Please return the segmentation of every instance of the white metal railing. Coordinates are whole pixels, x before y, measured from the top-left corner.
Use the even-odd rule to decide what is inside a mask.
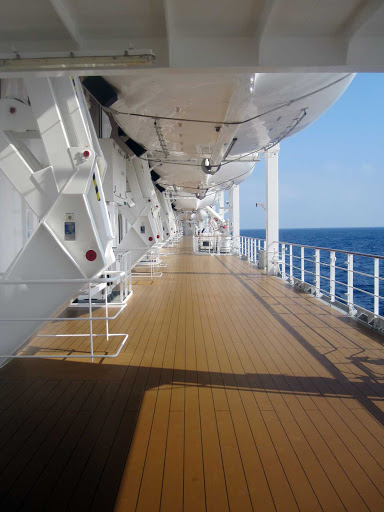
[[[281,278],[293,284],[302,283],[310,286],[316,296],[326,298],[332,303],[338,302],[347,306],[350,315],[356,315],[356,307],[370,313],[377,317],[383,317],[384,307],[384,298],[380,293],[380,284],[384,279],[380,274],[380,263],[384,260],[383,256],[374,255],[342,250],[282,242],[274,242],[279,249],[274,251],[271,258],[276,267]],[[259,251],[266,251],[266,240],[257,238],[240,237],[239,244],[239,255],[246,255],[250,262],[257,264],[259,260]]]
[[[257,238],[248,237],[240,236],[238,244],[238,253],[240,256],[244,255],[248,257],[249,261],[256,264],[259,260],[259,253],[261,250],[266,251],[266,240]]]
[[[108,302],[110,307],[116,307],[125,303],[132,296],[132,274],[131,251],[114,251],[115,261],[108,269],[102,272],[99,276],[101,278],[105,277],[106,279],[114,272],[120,272],[120,277],[114,281],[108,281],[101,284],[98,284],[93,281],[91,287],[91,294],[93,298],[106,294],[108,295]],[[77,307],[82,308],[87,307],[88,299],[88,290],[84,289],[79,295],[71,304],[71,307]],[[100,300],[94,299],[98,304],[105,302],[104,295]],[[119,300],[116,299],[115,292],[117,287],[119,287]]]
[[[203,234],[199,235],[193,235],[193,247],[194,253],[215,254],[231,254],[233,251],[233,240],[231,236],[218,235],[210,234]]]
[[[116,270],[124,273],[122,278],[119,283],[120,287],[120,302],[123,303],[132,295],[132,262],[131,251],[114,251],[115,257],[115,261],[114,266]]]
[[[134,266],[135,270],[132,274],[135,277],[154,278],[158,278],[162,277],[163,273],[156,270],[162,267],[166,267],[166,264],[163,264],[160,251],[163,246],[164,245],[159,243],[152,246]],[[140,268],[145,268],[150,269],[144,271],[136,270]]]
[[[105,284],[105,286],[120,283],[124,278],[124,272],[114,271],[108,271],[109,277],[88,279],[26,280],[0,280],[0,286],[29,285],[53,285],[74,284],[85,285],[82,290],[87,291],[89,313],[87,317],[37,317],[14,317],[0,318],[0,322],[33,322],[37,321],[42,322],[85,321],[89,322],[89,333],[63,334],[38,334],[33,337],[46,338],[71,338],[82,337],[89,338],[90,342],[90,350],[88,354],[75,354],[59,353],[39,355],[28,355],[21,353],[16,354],[0,355],[0,358],[10,359],[19,358],[75,358],[80,359],[85,358],[89,359],[93,362],[95,358],[114,358],[119,355],[127,340],[129,334],[123,333],[111,333],[109,327],[109,321],[116,319],[127,305],[121,303],[119,309],[113,316],[109,316],[108,311],[110,305],[108,301],[107,293],[104,294],[104,304],[94,304],[92,300],[92,285],[97,284]],[[116,352],[112,354],[95,352],[94,341],[95,337],[103,337],[108,341],[113,337],[121,337],[123,338]],[[105,333],[102,334],[94,332],[94,321],[105,321]],[[105,316],[93,316],[93,307],[103,307],[105,310]]]

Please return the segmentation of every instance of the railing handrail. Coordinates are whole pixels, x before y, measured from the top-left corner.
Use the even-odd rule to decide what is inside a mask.
[[[297,244],[289,242],[272,242],[281,244],[290,245],[298,247],[302,247],[310,249],[321,250],[331,252],[335,252],[345,254],[351,254],[355,256],[359,256],[371,258],[375,258],[379,259],[384,260],[384,256],[368,254],[369,253],[363,253],[351,251],[341,250],[339,249],[327,248],[316,246],[312,246],[301,244]]]
[[[203,237],[204,238],[208,237],[223,238],[232,238],[232,235],[228,235],[218,234],[217,235],[213,234],[202,234],[198,235],[193,235],[194,238],[199,238]]]
[[[270,244],[270,248],[266,248],[266,240],[255,237],[240,236],[239,255],[246,255],[252,263],[259,263],[258,252],[263,251],[269,255],[269,260],[273,265],[274,271],[291,284],[301,283],[310,286],[316,297],[328,296],[331,304],[337,300],[348,307],[349,315],[354,316],[358,313],[357,308],[373,315],[374,320],[381,330],[384,331],[384,316],[380,315],[384,299],[384,295],[380,293],[380,286],[384,281],[384,277],[380,277],[380,260],[384,260],[384,256],[368,254],[358,252],[285,242],[275,241]],[[373,310],[357,303],[354,297],[354,291],[373,299]],[[354,256],[365,258],[365,263],[374,264],[373,273],[364,268],[354,269]],[[336,254],[346,254],[346,269],[336,264]],[[346,287],[345,297],[339,297],[336,285]],[[345,272],[347,282],[342,282],[345,278],[337,279],[336,270]],[[368,283],[356,283],[354,277],[360,276],[371,281]],[[321,278],[329,281],[329,290],[325,290],[321,284]],[[329,263],[321,259],[321,251],[329,256]],[[293,254],[293,247],[301,248],[300,255]],[[305,257],[305,249],[315,252]],[[312,284],[306,279],[306,275],[312,276],[313,280]],[[305,262],[315,266],[310,269],[306,268]],[[300,266],[295,265],[296,260],[300,260]],[[321,273],[323,268],[327,268],[327,272]],[[294,275],[296,270],[300,275]]]
[[[271,243],[283,244],[298,247],[302,247],[317,250],[315,249],[331,252],[335,252],[345,254],[351,254],[356,256],[360,256],[372,258],[377,258],[384,261],[384,256],[368,254],[369,253],[363,253],[343,250],[331,248],[327,248],[319,246],[313,246],[282,241],[275,241]],[[266,239],[255,237],[250,237],[241,235],[240,238],[247,238],[257,240],[265,241]]]
[[[49,279],[27,280],[12,280],[0,279],[0,285],[11,285],[38,284],[70,284],[75,283],[90,284],[109,283],[118,281],[122,277],[124,276],[124,271],[119,271],[105,270],[100,274],[106,273],[115,275],[114,276],[102,278],[85,278],[75,279],[77,278],[69,279]]]

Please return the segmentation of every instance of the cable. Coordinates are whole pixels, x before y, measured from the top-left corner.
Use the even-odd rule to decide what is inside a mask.
[[[280,105],[262,113],[242,121],[219,121],[185,118],[180,118],[138,113],[130,112],[123,112],[110,108],[104,107],[105,111],[118,115],[126,115],[156,120],[158,119],[171,121],[186,122],[210,124],[225,126],[237,126],[245,124],[285,107],[323,91],[348,78],[352,74],[350,73],[338,79],[331,83],[316,90],[301,96],[288,101]]]
[[[186,189],[194,190],[199,192],[200,191],[208,191],[212,189],[225,183],[229,183],[249,173],[254,167],[254,165],[251,167],[245,172],[233,177],[230,179],[215,184],[210,187],[204,188],[181,186],[181,188]],[[163,186],[165,187],[169,186],[171,187],[175,186],[173,184],[159,183]],[[216,192],[212,192],[212,194],[214,193]]]
[[[237,158],[226,161],[217,165],[212,165],[211,167],[219,168],[231,163],[239,161],[243,158],[252,155],[256,153],[268,151],[274,147],[278,144],[285,138],[297,127],[307,114],[306,112],[308,107],[301,109],[301,115],[292,122],[279,136],[272,141],[260,148],[248,153],[242,155]],[[158,160],[152,159],[147,159],[140,157],[143,160],[147,161],[151,161],[169,164],[174,165],[181,165],[186,166],[201,167],[197,164],[181,163],[177,161]],[[213,175],[217,173],[211,174]]]
[[[138,157],[140,159],[144,161],[151,162],[159,163],[163,163],[173,165],[177,165],[188,166],[199,167],[200,169],[200,163],[192,164],[194,163],[184,163],[181,161],[172,161],[156,159],[156,157],[152,158],[148,158]]]
[[[261,148],[240,156],[240,157],[225,162],[219,165],[218,167],[226,165],[240,160],[245,157],[252,155],[259,152],[264,152],[270,150],[278,144],[284,139],[297,127],[307,114],[306,111],[309,108],[305,108],[301,110],[301,114],[298,118],[294,119],[293,123],[284,130],[278,137]]]
[[[262,113],[242,121],[228,121],[230,122],[170,117],[129,112],[122,112],[114,109],[103,107],[105,111],[118,115],[127,115],[144,118],[158,120],[165,120],[183,122],[201,123],[228,126],[237,126],[245,124],[286,107],[321,92],[350,77],[351,74],[347,74],[331,83],[316,90],[288,101],[280,105]],[[230,163],[239,161],[243,158],[259,152],[268,150],[274,147],[292,132],[305,117],[307,108],[303,108],[301,117],[295,119],[294,122],[275,139],[263,147],[248,153],[244,154],[237,158],[219,164],[212,167],[221,167]],[[139,157],[141,160],[177,165],[198,167],[201,165],[183,162],[154,159],[150,159]],[[243,176],[252,170],[255,163],[249,170],[231,179],[230,179],[214,185],[219,186],[225,183],[229,183],[235,179]],[[204,190],[208,191],[211,187],[205,189],[194,187],[182,187],[185,189],[195,190],[199,192]],[[173,184],[161,184],[165,186],[173,186]]]

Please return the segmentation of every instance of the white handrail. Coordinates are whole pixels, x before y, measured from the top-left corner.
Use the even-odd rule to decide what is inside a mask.
[[[92,363],[95,358],[114,358],[118,356],[126,342],[128,337],[128,333],[109,333],[109,321],[117,318],[126,306],[126,304],[122,303],[117,313],[111,317],[108,314],[108,307],[107,292],[104,296],[106,302],[93,305],[92,301],[91,284],[105,283],[107,285],[111,283],[118,283],[127,276],[125,271],[106,271],[113,276],[101,278],[79,279],[19,280],[8,281],[4,279],[0,280],[0,285],[4,286],[18,284],[41,284],[54,285],[68,283],[82,283],[87,284],[88,296],[88,307],[89,315],[85,317],[68,318],[64,317],[46,318],[42,317],[32,318],[25,317],[11,318],[0,318],[0,322],[21,321],[41,321],[48,322],[52,321],[56,322],[71,321],[89,321],[89,333],[63,334],[38,334],[34,337],[48,338],[55,337],[89,337],[90,343],[90,354],[71,354],[61,353],[41,355],[7,354],[0,355],[1,359],[32,358],[91,358]],[[94,351],[94,337],[106,337],[107,341],[112,337],[119,337],[124,337],[116,352],[112,354],[99,354]],[[105,321],[105,334],[95,334],[93,331],[93,321]],[[105,316],[101,317],[97,317],[93,316],[93,307],[105,307]]]
[[[384,260],[384,256],[375,255],[343,250],[283,242],[275,242],[278,247],[278,252],[274,252],[273,260],[278,267],[282,278],[293,284],[301,283],[313,288],[315,295],[319,297],[327,297],[332,305],[337,302],[346,305],[351,316],[356,315],[358,308],[372,314],[374,318],[383,318],[384,298],[380,293],[380,284],[384,279],[380,274],[380,261]],[[239,255],[246,255],[252,263],[258,263],[260,250],[266,250],[266,243],[265,239],[241,236],[239,242]],[[373,305],[371,309],[357,303],[355,291],[373,299]],[[365,266],[373,264],[372,274],[364,269],[356,270],[356,258],[366,258]],[[346,256],[345,266],[336,265],[336,256],[341,257]],[[365,282],[362,286],[357,283],[360,275],[370,280],[369,286]],[[329,254],[329,262],[324,260],[324,254]],[[340,287],[345,288],[345,293],[340,293]],[[343,283],[343,274],[346,278]],[[329,284],[324,286],[324,281]]]
[[[193,235],[193,247],[194,253],[211,254],[233,254],[235,246],[232,235],[216,234],[209,233],[205,234],[204,233],[199,235]]]

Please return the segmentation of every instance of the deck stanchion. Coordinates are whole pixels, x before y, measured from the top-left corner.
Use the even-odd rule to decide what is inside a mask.
[[[335,303],[335,266],[336,258],[335,251],[331,251],[330,254],[330,299],[331,303]]]
[[[123,278],[120,282],[120,287],[119,285],[120,293],[121,300],[123,300],[124,294],[125,282],[125,278],[123,281]],[[120,260],[122,259],[120,257],[119,264],[119,270],[123,270],[121,269],[124,268],[124,262]],[[107,291],[108,284],[106,285],[106,289]],[[117,265],[117,260],[116,263]],[[117,270],[117,267],[116,268]]]
[[[315,249],[315,293],[316,297],[320,297],[320,251],[319,249]]]
[[[129,282],[129,289],[128,287],[129,293],[132,293],[132,261],[131,252],[128,252],[129,260]]]
[[[108,309],[108,296],[107,292],[108,288],[108,284],[106,284],[105,293],[105,307],[106,325],[106,338],[108,342],[109,340],[109,328]]]
[[[354,302],[353,275],[353,255],[348,253],[347,258],[347,300],[349,312],[350,316],[354,314],[354,307],[353,300]]]
[[[379,264],[380,260],[376,257],[374,260],[374,313],[375,315],[379,315],[379,294],[380,296],[379,289]]]
[[[127,262],[127,254],[124,254],[123,257],[124,278],[124,298],[128,296],[128,281]]]
[[[301,281],[304,282],[305,280],[305,248],[303,247],[301,247],[300,263],[301,265]]]
[[[289,245],[289,256],[290,274],[290,279],[291,285],[293,282],[293,246],[291,245]]]
[[[90,334],[90,343],[91,357],[91,361],[94,362],[94,356],[93,335],[93,329],[92,310],[91,289],[91,283],[89,283],[88,286],[88,292],[89,310],[89,314]],[[104,291],[107,291],[107,282],[106,285],[106,290]]]
[[[282,277],[285,281],[286,277],[286,246],[285,244],[281,244],[281,252],[282,270]],[[277,255],[277,259],[278,257],[280,255]]]

